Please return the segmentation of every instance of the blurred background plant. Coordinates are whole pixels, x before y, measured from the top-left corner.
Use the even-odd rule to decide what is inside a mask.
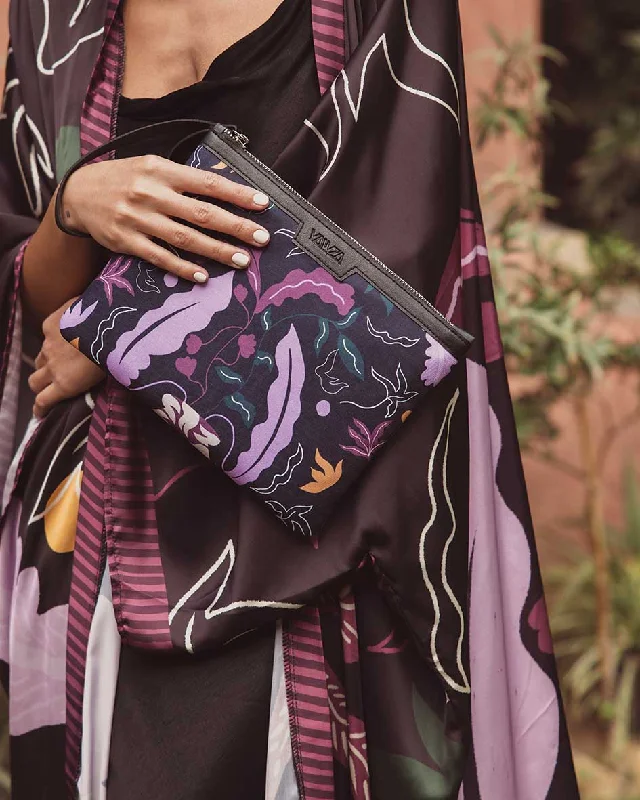
[[[626,178],[633,169],[640,170],[640,126],[636,125],[635,142],[626,133],[636,110],[611,106],[602,119],[593,108],[586,120],[582,97],[556,97],[546,73],[567,67],[567,59],[551,46],[539,44],[531,34],[510,41],[492,29],[493,48],[476,56],[494,63],[494,82],[477,96],[474,125],[479,150],[509,135],[521,142],[515,159],[481,185],[505,354],[512,381],[519,435],[526,454],[579,483],[584,500],[578,520],[557,520],[556,527],[565,531],[558,541],[555,563],[546,570],[552,625],[556,637],[561,675],[574,725],[583,724],[602,744],[599,761],[586,754],[587,767],[578,759],[585,797],[625,800],[640,796],[639,773],[625,760],[632,733],[637,733],[636,707],[640,707],[640,489],[632,465],[626,469],[624,483],[625,526],[619,530],[606,524],[604,471],[615,444],[640,418],[640,345],[636,339],[610,333],[610,322],[630,292],[640,291],[640,249],[624,234],[629,215],[616,214],[614,209],[628,208],[630,186]],[[605,192],[599,206],[582,212],[581,221],[588,221],[582,259],[569,258],[563,253],[567,232],[546,223],[547,218],[562,219],[558,211],[564,204],[544,190],[539,168],[545,163],[549,133],[555,126],[592,125],[581,155],[574,162],[576,215],[581,202],[594,192]],[[593,427],[588,404],[594,390],[613,371],[635,384],[635,401],[624,415],[609,414],[605,426]],[[569,410],[578,443],[569,459],[554,446],[559,430],[554,411],[561,403]],[[593,777],[594,768],[611,773],[606,790]],[[611,69],[606,57],[602,69]],[[575,540],[582,532],[582,546]]]

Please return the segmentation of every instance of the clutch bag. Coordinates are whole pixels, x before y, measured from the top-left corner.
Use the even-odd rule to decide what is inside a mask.
[[[230,127],[215,125],[203,137],[186,163],[259,189],[270,197],[270,206],[262,212],[239,212],[254,217],[272,234],[265,249],[253,249],[249,269],[239,271],[184,252],[185,259],[205,266],[211,277],[203,286],[182,280],[130,255],[113,255],[101,273],[61,318],[62,335],[148,405],[236,483],[251,488],[284,524],[306,537],[319,533],[341,500],[415,408],[464,355],[473,339],[441,315],[426,299],[247,150],[242,135]]]

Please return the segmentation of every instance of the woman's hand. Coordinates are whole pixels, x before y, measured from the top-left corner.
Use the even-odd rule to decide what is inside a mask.
[[[43,324],[44,342],[35,362],[36,369],[29,378],[29,386],[36,396],[33,412],[37,417],[44,417],[52,407],[63,400],[75,397],[86,392],[105,378],[104,372],[62,337],[59,326],[62,315],[76,298],[74,298],[48,317]]]
[[[164,270],[195,282],[205,282],[208,276],[203,268],[182,259],[170,250],[154,242],[153,238],[159,239],[171,246],[213,259],[225,265],[242,268],[250,264],[250,256],[244,249],[215,239],[182,223],[187,222],[209,230],[229,235],[252,246],[264,246],[269,240],[268,232],[254,222],[231,213],[212,203],[185,196],[185,193],[204,196],[253,211],[264,210],[270,199],[263,193],[229,180],[215,173],[177,164],[159,156],[147,155],[95,163],[84,166],[71,176],[64,191],[63,208],[65,222],[71,228],[91,235],[95,241],[112,251],[137,256]]]

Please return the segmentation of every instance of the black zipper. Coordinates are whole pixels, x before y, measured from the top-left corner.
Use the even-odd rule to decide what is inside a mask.
[[[413,287],[328,217],[303,197],[276,173],[254,156],[247,148],[248,138],[235,127],[216,124],[213,129],[215,136],[222,145],[228,144],[237,155],[247,160],[249,164],[273,182],[305,212],[311,215],[342,239],[347,241],[351,248],[359,252],[372,267],[391,281],[404,295],[405,303],[393,298],[388,298],[397,305],[421,327],[427,327],[430,333],[457,356],[465,352],[473,341],[473,337],[453,324]],[[379,287],[375,275],[365,274],[364,278],[374,284],[385,294],[384,290]],[[232,168],[242,172],[240,165],[231,163]],[[335,274],[330,264],[326,264],[327,268]],[[230,161],[226,154],[217,154]]]

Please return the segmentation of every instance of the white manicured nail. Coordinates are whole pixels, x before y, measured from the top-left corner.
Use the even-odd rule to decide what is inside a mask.
[[[244,267],[248,266],[250,262],[250,258],[247,254],[243,253],[235,253],[232,257],[233,264],[240,267]]]
[[[253,237],[254,241],[260,244],[266,244],[270,238],[270,234],[265,229],[259,229],[254,232]]]
[[[253,197],[253,201],[255,205],[262,206],[269,204],[269,197],[265,194],[261,192],[257,192]]]
[[[193,274],[193,278],[196,282],[201,283],[207,282],[208,276],[206,273],[202,272],[196,272]]]

